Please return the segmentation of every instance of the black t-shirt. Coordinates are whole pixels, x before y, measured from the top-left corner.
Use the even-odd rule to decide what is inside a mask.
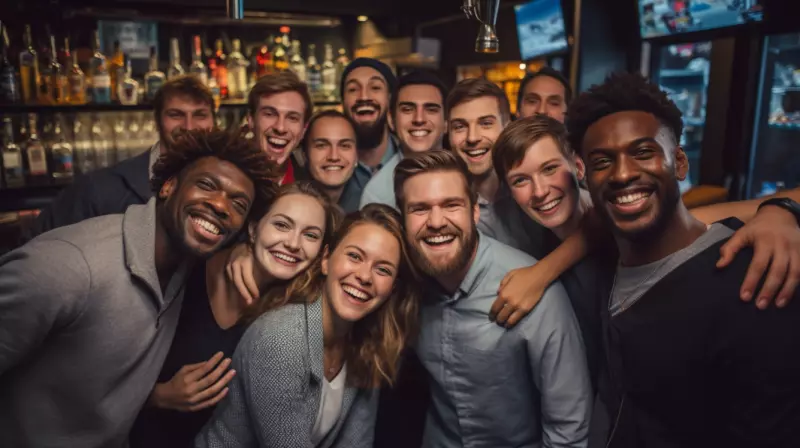
[[[240,323],[228,329],[220,328],[212,313],[206,286],[205,264],[200,264],[192,272],[187,282],[184,301],[174,339],[158,379],[159,383],[167,382],[185,365],[207,361],[216,353],[222,351],[227,358],[232,356],[237,345],[245,330],[245,325]],[[185,447],[194,446],[194,438],[213,414],[214,407],[195,412],[182,412],[155,408],[147,406],[140,411],[130,435],[130,448]]]

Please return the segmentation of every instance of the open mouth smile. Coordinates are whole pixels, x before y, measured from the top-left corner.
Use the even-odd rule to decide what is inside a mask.
[[[451,234],[441,235],[430,236],[423,238],[424,244],[435,249],[446,247],[455,241],[456,236]]]
[[[636,213],[641,211],[646,205],[653,193],[653,190],[640,190],[642,189],[633,191],[631,190],[613,193],[611,198],[608,200],[617,211],[624,213]]]
[[[270,254],[280,263],[289,266],[294,266],[300,262],[299,258],[292,256],[283,252],[275,251],[270,251]]]
[[[433,131],[423,129],[419,129],[417,130],[413,130],[409,131],[409,135],[412,137],[417,138],[423,138],[428,136]]]
[[[220,224],[211,218],[195,213],[190,213],[188,221],[195,235],[205,242],[211,244],[215,244],[222,240],[224,232]]]
[[[353,300],[362,303],[366,303],[373,297],[365,291],[361,289],[351,285],[347,284],[342,284],[342,289],[349,298]]]

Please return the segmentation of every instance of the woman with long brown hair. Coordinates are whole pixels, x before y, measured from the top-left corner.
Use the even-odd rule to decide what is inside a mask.
[[[401,352],[416,329],[418,308],[417,277],[408,256],[400,216],[396,211],[384,205],[371,204],[348,216],[325,250],[321,259],[310,267],[308,278],[295,278],[284,296],[274,296],[269,310],[252,324],[240,342],[233,359],[233,367],[238,373],[230,384],[230,392],[196,440],[196,447],[277,446],[352,447],[372,447],[379,386],[394,382]]]
[[[187,282],[184,302],[174,340],[147,404],[141,411],[130,434],[130,448],[191,447],[195,437],[212,415],[214,406],[227,395],[229,383],[237,373],[230,368],[230,359],[248,324],[272,303],[284,296],[287,287],[294,278],[308,279],[308,268],[314,266],[341,219],[339,211],[322,192],[308,183],[295,183],[280,187],[266,210],[253,210],[247,241],[221,251],[194,268]],[[264,296],[254,299],[243,296],[225,273],[230,254],[235,251],[247,259],[251,272]]]

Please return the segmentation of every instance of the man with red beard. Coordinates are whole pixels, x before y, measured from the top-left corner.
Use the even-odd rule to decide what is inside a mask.
[[[387,119],[390,99],[397,81],[389,66],[377,60],[369,58],[357,58],[346,67],[342,75],[341,84],[343,111],[355,124],[357,141],[358,161],[352,177],[345,187],[340,200],[340,204],[353,204],[357,209],[364,188],[369,181],[398,151],[398,145],[388,126]]]
[[[422,272],[429,277],[428,297],[421,303],[420,332],[414,348],[430,377],[431,397],[422,446],[445,448],[469,446],[511,447],[555,446],[586,447],[592,394],[580,330],[564,289],[559,282],[549,286],[538,306],[510,330],[488,323],[488,316],[501,280],[509,270],[534,264],[533,258],[482,233],[477,228],[480,210],[470,174],[462,160],[449,151],[436,150],[409,156],[397,165],[394,178],[397,203],[403,216],[410,255]]]
[[[259,142],[260,146],[267,156],[280,167],[282,178],[275,180],[282,184],[294,182],[296,166],[291,159],[292,152],[302,139],[313,111],[313,106],[307,86],[292,71],[283,71],[261,77],[252,88],[248,96],[248,106],[249,110],[248,123]]]
[[[441,148],[444,135],[447,131],[444,109],[444,100],[447,95],[447,90],[439,78],[430,72],[416,71],[405,75],[400,78],[395,92],[392,96],[389,112],[389,124],[400,142],[401,152],[391,158],[384,167],[365,187],[360,203],[360,209],[369,203],[381,203],[396,207],[394,186],[392,181],[394,168],[407,155]]]

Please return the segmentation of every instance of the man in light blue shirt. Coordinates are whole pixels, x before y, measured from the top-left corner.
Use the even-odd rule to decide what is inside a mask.
[[[362,194],[360,208],[369,203],[382,203],[396,208],[393,180],[393,170],[405,155],[441,148],[444,135],[447,130],[444,111],[444,100],[448,92],[441,81],[434,75],[428,72],[416,71],[403,76],[398,81],[398,85],[391,99],[389,118],[389,125],[396,134],[400,145],[400,152],[393,156],[367,184]]]
[[[481,233],[476,227],[480,213],[469,172],[461,159],[450,151],[437,150],[408,156],[396,166],[394,180],[397,202],[404,218],[410,254],[419,268],[431,280],[421,310],[421,328],[415,349],[431,380],[431,406],[428,413],[423,441],[423,447],[586,447],[593,398],[580,330],[564,289],[559,282],[551,285],[536,308],[511,329],[505,329],[489,321],[488,315],[500,282],[509,270],[532,265],[536,260]]]

